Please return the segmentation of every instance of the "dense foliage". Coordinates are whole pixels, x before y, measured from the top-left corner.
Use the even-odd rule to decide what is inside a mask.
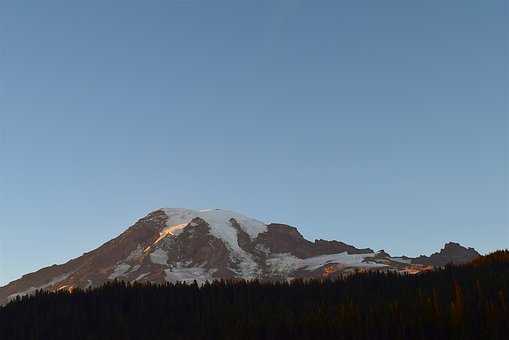
[[[414,276],[375,272],[364,273],[337,280],[283,283],[241,282],[214,282],[203,286],[178,284],[155,285],[114,282],[95,289],[53,293],[39,292],[34,296],[17,299],[0,310],[0,339],[53,339],[137,339],[350,339],[463,339],[507,339],[509,332],[509,251],[500,251],[463,266],[452,266]]]

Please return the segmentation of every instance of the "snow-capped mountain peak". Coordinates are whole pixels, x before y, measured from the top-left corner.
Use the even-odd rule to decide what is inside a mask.
[[[267,231],[267,227],[264,223],[241,214],[232,211],[220,209],[212,209],[196,210],[180,208],[165,208],[161,210],[168,216],[167,227],[172,227],[189,223],[196,218],[200,218],[208,223],[210,227],[210,232],[217,237],[231,244],[236,243],[236,231],[234,227],[232,227],[230,220],[234,219],[240,226],[252,239],[256,238],[259,234]]]
[[[0,304],[20,295],[31,294],[38,289],[48,289],[52,290],[82,288],[99,285],[115,279],[137,282],[148,281],[161,284],[168,281],[201,282],[222,279],[290,280],[296,278],[332,277],[360,270],[388,270],[409,273],[416,273],[449,262],[459,263],[468,261],[479,255],[475,250],[464,248],[457,244],[449,244],[441,252],[430,257],[421,257],[414,259],[406,257],[392,257],[384,251],[375,252],[368,248],[362,249],[337,241],[316,240],[312,242],[305,239],[296,228],[282,224],[268,224],[232,211],[219,209],[198,210],[179,208],[165,208],[154,211],[142,218],[116,238],[104,244],[98,248],[64,264],[44,268],[0,288]]]

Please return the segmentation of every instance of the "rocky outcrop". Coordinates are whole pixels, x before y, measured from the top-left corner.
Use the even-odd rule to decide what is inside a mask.
[[[462,264],[470,262],[481,255],[473,248],[468,248],[464,247],[457,243],[449,242],[444,247],[440,252],[432,254],[430,257],[422,255],[412,260],[412,263],[417,264],[427,265],[434,266],[444,266],[448,264]]]
[[[368,248],[359,249],[355,247],[339,241],[330,241],[319,239],[320,240],[315,240],[314,244],[320,254],[330,254],[346,252],[349,254],[360,254],[371,253],[375,252],[372,249]]]

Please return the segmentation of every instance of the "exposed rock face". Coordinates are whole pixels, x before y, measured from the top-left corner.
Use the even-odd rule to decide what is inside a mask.
[[[413,259],[406,257],[392,257],[383,251],[375,252],[369,248],[362,249],[337,241],[318,240],[311,242],[305,239],[296,228],[282,224],[267,224],[230,211],[220,210],[160,209],[149,214],[138,221],[119,236],[96,249],[66,263],[45,268],[34,273],[28,274],[0,289],[0,305],[17,296],[31,294],[38,289],[52,290],[82,288],[99,285],[114,279],[136,282],[148,281],[158,283],[182,281],[187,282],[220,279],[237,279],[286,280],[296,278],[332,277],[360,270],[390,270],[408,273],[416,273],[449,263],[464,263],[480,255],[473,249],[463,247],[455,243],[447,243],[442,251],[427,257],[423,256]]]
[[[444,247],[439,253],[435,253],[428,257],[422,255],[417,258],[412,260],[412,263],[419,264],[429,265],[434,266],[444,266],[448,264],[461,264],[470,262],[481,255],[473,248],[468,248],[464,247],[457,243],[449,242]]]
[[[360,254],[371,253],[375,252],[372,249],[368,248],[359,249],[345,243],[337,241],[328,241],[320,239],[314,241],[315,245],[319,250],[323,254],[330,254],[342,252],[347,252],[350,254]]]

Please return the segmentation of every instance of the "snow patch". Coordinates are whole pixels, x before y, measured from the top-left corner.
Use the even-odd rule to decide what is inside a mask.
[[[180,282],[191,283],[194,281],[198,281],[196,282],[202,284],[208,281],[213,281],[212,274],[217,270],[213,269],[209,270],[205,268],[201,267],[183,267],[184,263],[177,262],[175,266],[170,269],[165,270],[166,277],[166,281],[171,282]]]
[[[236,268],[228,268],[244,279],[248,280],[256,278],[261,272],[258,265],[254,260],[250,254],[244,251],[240,252],[236,252],[230,255],[230,259],[236,266]]]
[[[109,276],[108,279],[112,280],[124,275],[131,267],[131,265],[125,263],[121,263],[117,265],[116,265],[113,271]]]
[[[283,253],[273,254],[272,257],[266,260],[267,265],[271,268],[273,272],[286,274],[298,269],[302,269],[308,271],[312,271],[331,264],[343,265],[346,267],[354,267],[371,268],[384,267],[388,265],[372,262],[367,259],[374,257],[376,253],[358,254],[349,254],[346,252],[319,256],[303,259],[298,258],[288,253]]]
[[[332,264],[340,264],[344,265],[348,267],[384,267],[387,265],[373,262],[365,262],[369,258],[375,256],[375,253],[365,254],[349,254],[346,252],[343,253],[320,256],[304,259],[304,269],[310,271],[315,270],[325,265]]]
[[[296,257],[288,253],[274,253],[272,257],[266,260],[266,264],[268,265],[271,270],[273,274],[277,274],[286,275],[295,270],[299,268],[302,264],[303,260]]]
[[[23,297],[23,296],[35,294],[36,291],[41,289],[45,289],[50,287],[63,281],[69,277],[72,273],[73,272],[69,273],[65,273],[59,276],[55,277],[47,283],[43,285],[36,287],[31,287],[28,289],[24,291],[12,294],[7,297],[7,301],[10,301],[18,296]]]
[[[267,256],[269,256],[271,252],[267,247],[262,244],[256,244],[255,249],[256,250],[261,253],[262,253]]]
[[[130,282],[135,282],[140,280],[149,275],[151,273],[149,272],[145,273],[144,273],[140,275],[135,279]]]
[[[160,248],[157,248],[155,251],[150,254],[150,258],[152,262],[152,263],[157,264],[163,265],[167,265],[168,257],[168,256],[167,252]]]
[[[131,252],[125,260],[126,261],[131,261],[136,259],[142,256],[143,254],[143,248],[141,244],[138,244],[136,249]]]
[[[129,273],[133,273],[137,271],[137,270],[142,266],[138,264],[136,265],[135,265],[130,269],[128,273],[131,274]]]

